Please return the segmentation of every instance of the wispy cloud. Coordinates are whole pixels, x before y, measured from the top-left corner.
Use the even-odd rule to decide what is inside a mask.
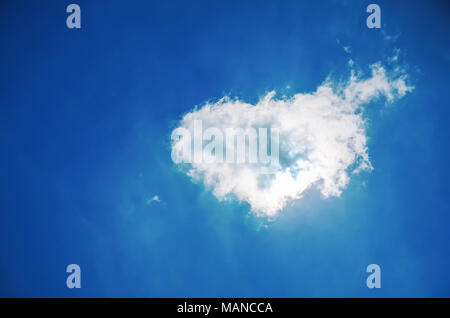
[[[393,53],[394,54],[390,57],[389,58],[389,62],[391,63],[398,62],[399,57],[401,50],[398,48],[394,48]]]
[[[154,195],[153,197],[146,199],[146,201],[145,201],[147,205],[154,203],[160,203],[162,202],[159,197],[158,195]]]
[[[338,39],[336,40],[338,45],[340,45],[347,54],[351,54],[351,46],[346,46],[342,45],[340,40]]]
[[[401,35],[401,33],[393,34],[388,34],[386,31],[382,30],[381,29],[381,33],[382,35],[384,40],[389,41],[396,42]]]

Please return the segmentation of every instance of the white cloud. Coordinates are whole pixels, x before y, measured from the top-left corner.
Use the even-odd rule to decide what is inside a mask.
[[[337,44],[341,46],[346,53],[351,54],[351,46],[346,46],[342,45],[340,40],[338,39],[336,39]]]
[[[394,48],[393,52],[393,56],[388,59],[390,63],[393,63],[398,61],[401,50],[398,48]]]
[[[363,78],[352,70],[350,79],[344,83],[335,83],[329,78],[313,92],[296,94],[290,98],[277,99],[274,92],[270,92],[253,105],[241,100],[224,97],[216,103],[208,103],[184,115],[178,126],[192,131],[194,120],[202,120],[203,128],[216,127],[224,131],[230,127],[275,127],[279,129],[280,164],[275,174],[269,175],[261,174],[256,164],[208,163],[189,163],[185,172],[194,180],[203,182],[220,201],[233,198],[250,203],[252,212],[264,216],[274,216],[290,202],[302,198],[308,189],[317,188],[324,197],[339,196],[348,184],[352,175],[363,170],[371,170],[372,166],[369,158],[365,122],[363,118],[364,105],[383,95],[389,104],[414,89],[406,83],[406,76],[399,69],[389,73],[379,64],[373,64],[370,76]],[[181,141],[173,140],[172,145],[173,150],[179,149]]]
[[[396,42],[399,38],[401,35],[401,33],[390,35],[392,34],[386,34],[388,33],[383,30],[382,29],[381,33],[384,39],[384,40],[389,41],[391,41]]]
[[[148,205],[152,203],[153,202],[157,203],[161,203],[162,202],[159,197],[158,195],[154,195],[152,198],[146,199],[146,204]]]

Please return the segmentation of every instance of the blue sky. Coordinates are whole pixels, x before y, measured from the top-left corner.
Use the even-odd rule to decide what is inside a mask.
[[[450,5],[444,1],[377,1],[382,13],[382,29],[366,28],[366,1],[77,1],[82,11],[82,29],[72,31],[65,26],[68,1],[35,1],[3,1],[0,7],[0,172],[0,296],[28,297],[449,297],[450,239],[448,141],[450,136],[448,79],[450,58],[448,37]],[[270,90],[288,94],[314,91],[328,75],[347,77],[350,58],[363,70],[378,60],[387,64],[395,49],[400,49],[399,63],[406,69],[414,90],[387,108],[381,100],[371,104],[367,111],[368,150],[375,170],[355,175],[340,197],[323,198],[314,191],[284,210],[271,222],[250,213],[248,203],[219,202],[202,183],[194,183],[171,162],[170,134],[183,114],[206,101],[228,95],[254,102]],[[365,267],[373,262],[382,266],[382,289],[367,289]],[[67,289],[65,266],[74,263],[81,265],[82,289]],[[351,54],[345,53],[343,46],[351,46]],[[162,202],[149,201],[156,194]]]

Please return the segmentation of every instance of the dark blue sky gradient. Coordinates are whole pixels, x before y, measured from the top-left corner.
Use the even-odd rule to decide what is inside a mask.
[[[450,297],[450,202],[449,135],[450,7],[447,1],[376,1],[382,12],[382,30],[369,29],[365,26],[367,1],[75,1],[82,9],[82,30],[70,30],[65,26],[67,1],[1,1],[0,14],[0,297],[401,297]],[[199,104],[228,95],[254,102],[270,89],[285,94],[314,91],[330,73],[339,78],[348,76],[347,62],[351,57],[362,70],[378,60],[386,64],[395,47],[400,49],[399,64],[405,67],[416,90],[386,109],[381,100],[367,106],[369,148],[374,171],[355,176],[341,197],[323,200],[316,191],[284,210],[273,223],[249,214],[248,204],[232,202],[219,203],[211,192],[179,172],[170,159],[170,132],[183,114]],[[382,289],[369,289],[365,286],[367,264],[378,263],[382,270]],[[82,266],[82,289],[66,288],[66,265],[74,263]],[[145,204],[156,193],[163,203]],[[346,54],[337,41],[352,47],[351,55]],[[385,40],[386,34],[398,39]]]

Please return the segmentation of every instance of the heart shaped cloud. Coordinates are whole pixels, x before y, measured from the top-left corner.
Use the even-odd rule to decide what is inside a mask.
[[[184,115],[178,126],[194,134],[195,123],[201,121],[204,129],[212,128],[224,131],[228,128],[276,128],[279,134],[279,156],[276,169],[270,174],[261,172],[261,163],[241,163],[218,161],[214,162],[190,162],[184,171],[195,180],[203,182],[219,200],[234,198],[249,203],[253,212],[263,216],[274,216],[290,202],[302,198],[307,190],[313,187],[317,188],[324,197],[339,196],[349,183],[351,175],[363,170],[371,170],[372,166],[369,159],[363,106],[383,95],[389,104],[414,89],[406,83],[407,76],[399,68],[389,74],[382,65],[378,63],[370,66],[371,72],[369,77],[361,78],[352,70],[350,79],[344,83],[333,83],[329,78],[313,92],[296,94],[289,98],[275,99],[276,92],[267,93],[255,106],[238,99],[222,98],[216,103],[207,103]],[[172,143],[172,151],[176,153],[186,146],[186,140],[174,139]],[[179,164],[185,168],[187,164]]]

